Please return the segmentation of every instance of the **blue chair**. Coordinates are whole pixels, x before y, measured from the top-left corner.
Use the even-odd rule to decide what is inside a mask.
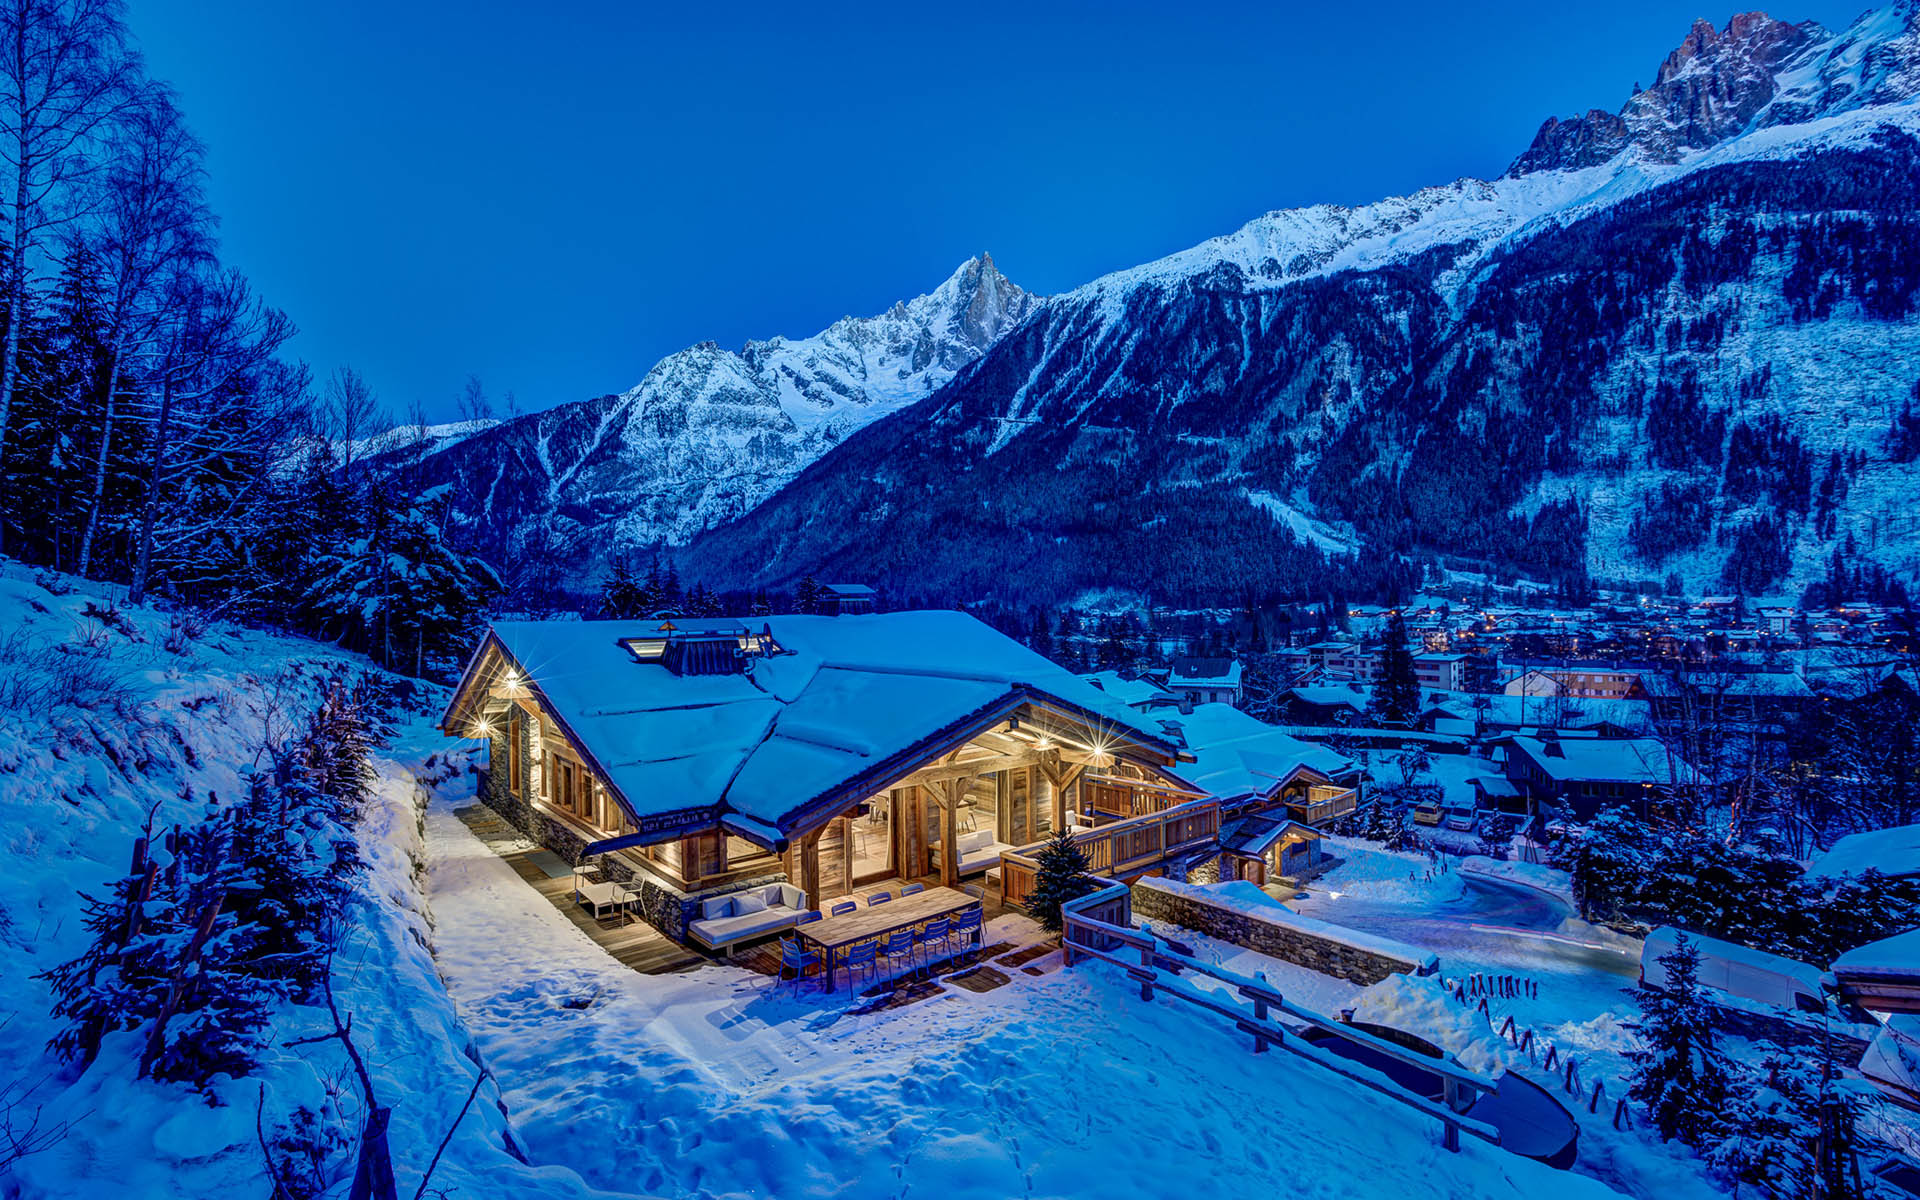
[[[885,891],[868,896],[867,903],[869,908],[890,902],[893,897],[891,893]]]
[[[926,884],[918,882],[910,883],[903,887],[901,893],[902,897],[914,895],[924,892]]]
[[[857,969],[869,976],[877,973],[876,953],[878,948],[876,942],[868,941],[855,944],[847,950],[841,965],[846,969],[850,990],[852,990],[854,973]]]
[[[983,911],[978,907],[973,907],[957,915],[952,919],[951,936],[955,938],[964,938],[970,951],[979,949],[984,940],[983,933]]]
[[[915,938],[912,929],[902,929],[888,935],[880,944],[878,949],[879,957],[891,966],[904,961],[909,971],[913,970],[913,961]]]
[[[819,921],[823,919],[823,914],[817,910],[811,910],[798,917],[795,923],[796,927]]]
[[[853,900],[843,901],[832,906],[830,915],[836,917],[856,912],[857,906]]]
[[[793,981],[797,992],[808,968],[821,965],[822,960],[820,956],[802,948],[797,939],[781,939],[781,966],[776,978],[776,986],[784,979],[786,971],[790,969],[794,972]]]
[[[951,921],[944,917],[928,921],[922,928],[919,938],[922,949],[922,962],[931,977],[933,960],[932,947],[937,942],[941,946],[943,957],[951,958],[950,933]]]

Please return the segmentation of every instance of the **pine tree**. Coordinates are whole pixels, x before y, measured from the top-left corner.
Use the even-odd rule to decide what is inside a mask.
[[[800,614],[815,614],[818,610],[821,598],[821,587],[813,576],[809,575],[802,578],[796,586],[794,600],[794,611]]]
[[[1420,696],[1408,642],[1408,633],[1403,614],[1396,608],[1390,614],[1382,653],[1382,676],[1373,693],[1373,703],[1381,720],[1393,725],[1410,725],[1418,715]]]
[[[1026,908],[1048,932],[1058,933],[1062,927],[1061,904],[1092,892],[1096,886],[1090,875],[1090,864],[1085,854],[1065,830],[1056,830],[1044,847],[1035,856],[1037,867],[1035,881],[1026,901]]]
[[[1663,1138],[1680,1140],[1699,1149],[1720,1131],[1720,1114],[1732,1091],[1727,1066],[1718,1048],[1710,1009],[1698,986],[1699,948],[1682,934],[1674,950],[1658,959],[1666,971],[1666,985],[1658,988],[1643,982],[1635,989],[1644,1017],[1635,1028],[1642,1046],[1626,1054],[1632,1065],[1629,1094],[1646,1107]]]
[[[643,615],[639,606],[640,585],[634,574],[630,561],[624,555],[613,562],[601,587],[601,614],[605,617],[617,619],[629,619]]]

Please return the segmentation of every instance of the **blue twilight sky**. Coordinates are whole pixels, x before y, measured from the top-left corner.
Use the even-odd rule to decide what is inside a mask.
[[[1465,175],[1498,175],[1548,115],[1619,106],[1681,38],[1695,15],[1723,24],[1734,10],[1690,0],[1630,0],[1604,5],[1376,3],[1016,3],[644,4],[617,0],[265,3],[255,0],[135,0],[131,17],[156,75],[174,82],[209,153],[227,257],[302,328],[292,350],[317,370],[357,365],[396,414],[416,402],[444,418],[469,372],[529,409],[628,388],[661,356],[694,341],[811,334],[845,313],[867,315],[934,286],[983,248],[1021,286],[1051,293],[1229,231],[1266,210],[1317,202],[1360,203]],[[1797,0],[1774,15],[1841,27],[1860,11],[1859,1]]]

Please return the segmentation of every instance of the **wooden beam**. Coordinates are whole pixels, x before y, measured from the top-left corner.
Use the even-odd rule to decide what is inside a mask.
[[[957,813],[958,803],[965,791],[965,780],[952,780],[945,785],[945,802],[942,806],[942,884],[946,887],[956,887],[959,881],[957,839]]]
[[[825,826],[801,837],[799,845],[801,872],[800,886],[806,894],[810,905],[820,907],[824,898],[818,893],[821,886],[819,844]]]

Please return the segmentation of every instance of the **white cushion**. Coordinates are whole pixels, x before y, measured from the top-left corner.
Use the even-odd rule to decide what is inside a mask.
[[[701,904],[702,919],[710,921],[726,918],[732,914],[733,897],[723,896],[703,900]]]
[[[760,913],[766,911],[768,906],[765,898],[760,895],[751,893],[744,893],[733,897],[731,915],[737,917]]]
[[[970,852],[993,843],[995,835],[991,830],[982,830],[962,834],[959,838],[957,843],[963,856]]]

